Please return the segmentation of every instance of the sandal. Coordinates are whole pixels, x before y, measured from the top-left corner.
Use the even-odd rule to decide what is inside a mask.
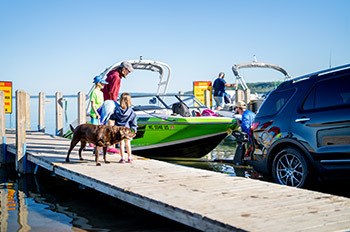
[[[118,162],[121,163],[125,163],[125,160],[123,158]]]
[[[132,163],[133,159],[132,158],[128,158],[128,162],[127,160],[128,163]]]

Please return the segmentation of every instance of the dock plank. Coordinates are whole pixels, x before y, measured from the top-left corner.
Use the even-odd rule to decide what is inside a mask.
[[[104,164],[101,157],[102,166],[96,166],[91,150],[83,152],[84,161],[78,160],[78,152],[79,146],[72,151],[70,164],[65,162],[66,153],[69,147],[70,141],[59,137],[47,135],[40,132],[33,132],[27,131],[27,154],[28,160],[61,176],[134,205],[203,231],[350,231],[350,199],[306,190],[293,188],[241,177],[234,177],[215,172],[181,166],[155,160],[137,157],[132,164],[119,164],[120,155],[106,155],[111,164]],[[15,134],[7,130],[8,151],[15,152]]]

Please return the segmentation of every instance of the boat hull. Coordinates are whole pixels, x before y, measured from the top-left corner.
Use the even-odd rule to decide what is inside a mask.
[[[178,157],[185,158],[199,158],[207,154],[211,151],[227,136],[226,132],[217,134],[202,136],[196,137],[198,138],[187,139],[171,142],[141,147],[134,147],[132,152],[137,155],[144,156],[144,157],[161,158],[165,159],[168,158],[174,158]]]
[[[165,120],[154,117],[138,117],[138,130],[137,135],[131,143],[133,153],[140,156],[156,158],[168,158],[172,157],[195,158],[202,157],[211,151],[233,130],[237,129],[236,120],[231,118],[215,117],[178,117],[168,118]]]

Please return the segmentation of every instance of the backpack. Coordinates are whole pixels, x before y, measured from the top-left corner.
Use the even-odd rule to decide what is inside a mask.
[[[178,114],[179,114],[184,117],[190,117],[191,115],[188,107],[185,103],[181,102],[180,102],[173,104],[172,109],[173,113]]]

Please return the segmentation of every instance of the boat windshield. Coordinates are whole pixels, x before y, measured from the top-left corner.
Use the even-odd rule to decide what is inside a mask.
[[[164,109],[172,109],[173,104],[177,103],[181,101],[185,103],[190,109],[199,108],[204,108],[202,109],[208,108],[200,102],[195,96],[191,95],[181,95],[171,94],[167,94],[165,95],[143,95],[138,96],[136,95],[132,96],[132,103],[134,107],[133,107],[135,111],[140,110]]]

